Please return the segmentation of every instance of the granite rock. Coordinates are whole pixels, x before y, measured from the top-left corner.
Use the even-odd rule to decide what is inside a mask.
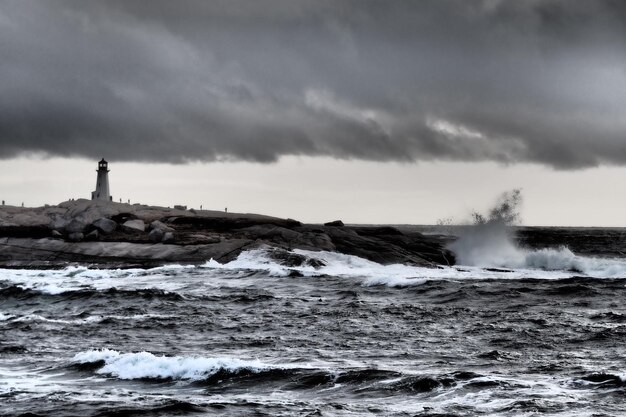
[[[123,227],[126,228],[136,230],[143,232],[145,231],[145,224],[142,220],[136,219],[134,220],[127,220],[127,221],[123,223]]]
[[[106,218],[100,218],[93,223],[93,226],[97,228],[101,233],[105,234],[109,234],[114,232],[117,228],[117,223],[114,221],[110,219]]]
[[[75,200],[52,206],[28,208],[0,206],[0,238],[15,240],[19,239],[23,248],[7,245],[0,247],[0,267],[58,267],[70,262],[86,263],[97,267],[118,267],[155,266],[173,262],[202,264],[211,259],[221,262],[233,261],[242,251],[257,248],[271,249],[274,258],[287,265],[319,266],[318,261],[305,259],[293,250],[340,252],[383,264],[396,263],[432,267],[442,264],[454,264],[454,256],[437,241],[417,233],[405,233],[392,227],[364,227],[342,226],[337,221],[325,225],[303,225],[298,221],[254,214],[228,213],[206,210],[194,212],[159,207],[84,200]],[[60,234],[66,235],[66,241],[49,238]],[[149,233],[145,233],[147,224]]]

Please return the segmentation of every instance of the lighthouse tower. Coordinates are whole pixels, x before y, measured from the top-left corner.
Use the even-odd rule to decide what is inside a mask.
[[[108,163],[103,158],[98,164],[97,177],[96,190],[92,192],[91,197],[92,200],[112,201],[112,197],[109,192],[108,171]]]

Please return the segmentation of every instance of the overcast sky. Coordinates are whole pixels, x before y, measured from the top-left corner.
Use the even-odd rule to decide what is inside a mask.
[[[87,196],[95,185],[95,162],[103,156],[111,163],[111,189],[114,197],[167,205],[179,203],[216,208],[230,204],[242,211],[259,211],[317,222],[336,217],[358,222],[428,223],[487,204],[488,197],[518,186],[524,188],[526,224],[624,225],[619,206],[626,207],[626,188],[623,184],[626,157],[626,2],[618,0],[576,1],[559,0],[285,1],[121,0],[117,1],[0,0],[0,198],[33,205]],[[58,171],[77,172],[69,183]]]

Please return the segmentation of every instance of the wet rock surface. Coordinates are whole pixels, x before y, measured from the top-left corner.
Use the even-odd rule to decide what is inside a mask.
[[[439,243],[417,232],[404,233],[392,227],[354,227],[332,222],[327,225],[305,225],[293,219],[284,219],[254,214],[228,213],[204,210],[185,210],[84,200],[78,200],[40,208],[0,207],[0,267],[18,267],[47,268],[62,267],[72,262],[110,268],[149,267],[175,262],[197,264],[212,259],[223,262],[234,260],[242,251],[262,247],[274,248],[276,257],[287,264],[299,265],[307,261],[290,252],[295,249],[339,252],[360,257],[383,264],[397,263],[431,267],[454,264],[454,256]]]

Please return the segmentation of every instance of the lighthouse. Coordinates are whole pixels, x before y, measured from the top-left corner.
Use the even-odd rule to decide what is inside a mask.
[[[109,192],[108,171],[108,163],[103,158],[98,164],[97,175],[96,190],[92,192],[91,197],[92,200],[112,201],[112,197]]]

